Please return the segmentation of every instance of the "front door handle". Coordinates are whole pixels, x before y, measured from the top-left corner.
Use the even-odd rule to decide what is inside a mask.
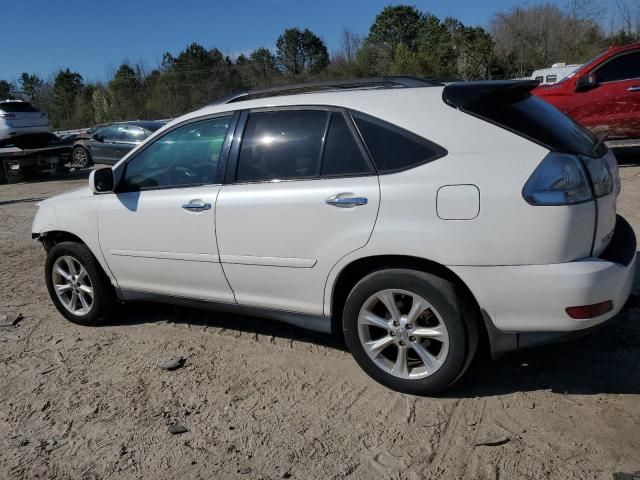
[[[349,208],[357,206],[365,205],[368,203],[368,199],[365,197],[340,197],[338,193],[337,195],[327,198],[326,203],[329,205],[341,208]]]
[[[632,86],[628,88],[627,91],[632,92],[640,92],[640,86]]]
[[[192,200],[182,205],[182,208],[187,210],[190,211],[194,211],[196,212],[203,211],[211,209],[211,205],[210,203],[206,203],[200,200]]]

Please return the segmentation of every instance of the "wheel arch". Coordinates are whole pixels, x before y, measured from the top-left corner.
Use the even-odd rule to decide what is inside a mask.
[[[98,246],[97,252],[91,244],[78,235],[67,230],[53,229],[40,232],[41,233],[32,233],[32,238],[41,242],[44,248],[47,253],[56,245],[63,242],[75,242],[86,246],[96,259],[100,267],[109,279],[113,286],[117,286],[117,281],[107,264]]]
[[[367,275],[376,271],[392,268],[402,268],[430,273],[448,280],[458,288],[463,296],[468,300],[475,311],[479,330],[487,334],[482,319],[480,307],[474,295],[464,281],[454,271],[439,263],[425,258],[403,255],[376,255],[356,259],[344,266],[337,275],[331,286],[330,313],[333,334],[342,337],[342,311],[348,295],[356,284]]]
[[[70,232],[62,230],[52,230],[46,231],[37,234],[32,235],[34,239],[38,239],[43,245],[47,252],[54,246],[65,241],[69,241],[83,244],[89,248],[87,243],[78,236]]]

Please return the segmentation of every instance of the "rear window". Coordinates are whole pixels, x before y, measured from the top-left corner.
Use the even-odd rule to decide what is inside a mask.
[[[544,146],[550,150],[592,156],[602,156],[606,148],[591,132],[577,123],[543,100],[531,95],[530,90],[536,86],[536,82],[485,82],[453,84],[446,87],[442,95],[448,104],[465,112],[488,121]]]
[[[28,102],[0,102],[0,110],[6,113],[14,113],[33,112],[37,112],[39,111]]]
[[[409,169],[445,156],[448,152],[441,147],[419,136],[393,125],[373,117],[359,113],[354,113],[353,118],[375,165],[380,173],[389,173]]]

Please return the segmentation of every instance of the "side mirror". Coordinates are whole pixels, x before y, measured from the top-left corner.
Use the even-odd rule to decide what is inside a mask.
[[[104,137],[97,133],[93,135],[92,138],[97,141],[102,143],[104,141]]]
[[[593,88],[597,86],[597,79],[595,74],[591,73],[577,78],[576,84],[575,91],[585,91]]]
[[[106,193],[114,191],[114,180],[113,171],[111,167],[106,167],[91,171],[89,178],[89,185],[94,193]]]

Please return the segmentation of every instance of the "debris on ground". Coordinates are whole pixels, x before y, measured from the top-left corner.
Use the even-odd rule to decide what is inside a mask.
[[[489,439],[479,442],[475,443],[474,446],[498,446],[503,445],[511,441],[510,437],[506,437],[493,438]]]
[[[0,316],[0,327],[8,327],[17,325],[24,317],[21,313],[2,313]]]
[[[178,423],[174,424],[172,424],[168,426],[169,433],[174,434],[172,435],[177,435],[189,432],[189,431],[185,426]]]
[[[182,356],[177,356],[165,360],[161,362],[158,366],[163,369],[168,370],[174,370],[179,368],[183,366],[186,360],[186,358]]]

